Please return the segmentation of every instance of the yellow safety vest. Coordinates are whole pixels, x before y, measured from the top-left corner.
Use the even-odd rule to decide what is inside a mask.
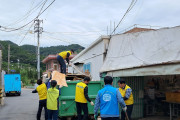
[[[127,100],[125,100],[125,104],[128,105],[132,105],[134,103],[132,91],[131,94]],[[130,88],[127,84],[125,88],[126,89],[119,88],[120,94],[121,92],[122,97],[125,97],[126,93],[126,91],[129,87]]]
[[[62,51],[64,52],[60,52],[59,55],[64,59],[66,59],[67,55],[68,52],[71,56],[71,51]]]
[[[52,110],[58,110],[58,101],[57,100],[59,96],[59,90],[55,88],[49,88],[47,92],[47,109]]]
[[[40,85],[36,88],[36,89],[39,95],[39,100],[42,100],[47,99],[47,88],[45,83],[44,83]]]
[[[81,82],[79,83],[77,83],[76,86],[75,101],[78,102],[83,103],[87,103],[87,100],[84,95],[84,90],[87,85],[85,83]]]

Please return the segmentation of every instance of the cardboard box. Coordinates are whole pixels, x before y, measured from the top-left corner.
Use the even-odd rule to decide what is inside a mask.
[[[171,102],[176,102],[180,103],[180,93],[178,92],[166,92],[166,101]]]

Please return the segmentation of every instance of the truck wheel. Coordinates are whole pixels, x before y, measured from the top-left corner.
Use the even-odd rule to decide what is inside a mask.
[[[20,93],[19,91],[18,96],[21,96],[21,92]]]
[[[8,95],[9,97],[9,93],[5,93],[7,97]]]

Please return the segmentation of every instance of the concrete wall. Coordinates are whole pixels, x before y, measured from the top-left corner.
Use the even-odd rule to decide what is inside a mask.
[[[3,69],[1,73],[2,85],[2,89],[4,89],[4,76],[6,73]]]

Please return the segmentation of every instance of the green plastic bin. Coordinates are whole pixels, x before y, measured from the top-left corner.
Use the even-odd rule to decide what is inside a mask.
[[[75,116],[77,115],[75,99],[75,88],[77,83],[81,81],[69,81],[68,83],[67,81],[68,87],[63,87],[61,90],[61,94],[59,98],[59,117],[68,117]],[[99,90],[103,88],[104,84],[103,81],[90,81],[90,83],[88,85],[88,94],[90,98],[94,103],[95,101],[95,99]],[[88,110],[90,115],[93,114],[94,114],[94,106],[91,106],[89,102],[88,103]]]

